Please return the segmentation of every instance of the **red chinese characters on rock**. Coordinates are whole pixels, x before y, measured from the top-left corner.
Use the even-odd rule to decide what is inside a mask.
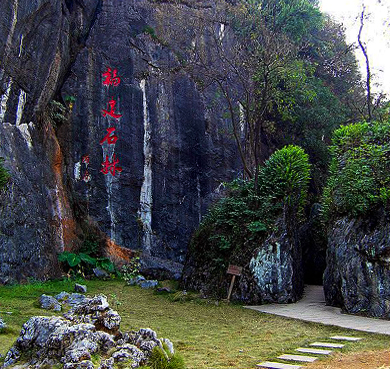
[[[90,158],[88,154],[86,156],[85,154],[82,158],[82,163],[86,165],[88,167],[90,160]]]
[[[116,102],[112,97],[111,99],[108,103],[107,109],[102,109],[102,113],[103,117],[106,117],[108,115],[116,119],[118,119],[123,116],[121,115],[123,114],[116,114],[115,111]]]
[[[116,129],[115,127],[111,127],[107,129],[107,135],[100,141],[100,145],[102,145],[106,140],[109,145],[114,144],[115,144],[118,139],[118,138],[114,133]]]
[[[110,174],[114,177],[118,171],[118,173],[122,172],[122,168],[118,166],[119,161],[114,152],[110,160],[109,155],[105,155],[105,160],[102,164],[102,169],[99,171],[106,175]],[[121,79],[118,75],[117,69],[113,69],[107,66],[107,70],[102,74],[103,78],[103,85],[117,87],[121,83]],[[103,117],[109,116],[115,119],[118,119],[122,117],[122,114],[116,113],[116,106],[117,102],[112,96],[108,103],[106,109],[102,109],[102,113]],[[106,129],[107,133],[105,137],[100,141],[100,145],[103,145],[106,141],[108,145],[113,145],[117,142],[118,138],[115,134],[116,127],[110,127]]]
[[[82,178],[83,181],[87,183],[91,181],[92,177],[89,173],[88,170],[86,170]]]
[[[107,71],[102,74],[103,78],[104,78],[103,83],[103,85],[108,86],[112,85],[113,86],[115,87],[119,85],[121,81],[120,77],[117,76],[117,69],[112,70],[110,67],[107,67]]]
[[[114,176],[116,175],[116,172],[122,172],[122,168],[116,165],[119,163],[119,160],[117,159],[115,154],[113,154],[111,162],[107,154],[106,157],[106,159],[104,163],[102,163],[102,167],[101,172],[106,175],[109,173]]]

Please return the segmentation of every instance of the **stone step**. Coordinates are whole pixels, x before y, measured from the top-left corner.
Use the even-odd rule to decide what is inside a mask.
[[[255,365],[258,367],[273,369],[297,369],[302,368],[302,366],[296,365],[279,363],[275,362],[263,362]]]
[[[317,360],[317,357],[298,355],[284,354],[280,356],[279,355],[278,359],[294,361],[303,362],[313,362]]]
[[[344,344],[329,343],[323,342],[315,342],[309,345],[312,346],[319,347],[332,348],[343,348],[344,346]]]
[[[294,351],[296,351],[310,354],[314,354],[327,355],[331,354],[333,352],[330,350],[314,349],[312,348],[299,348]]]
[[[334,336],[330,337],[331,339],[345,341],[349,341],[354,342],[362,340],[362,338],[355,337],[339,336]]]

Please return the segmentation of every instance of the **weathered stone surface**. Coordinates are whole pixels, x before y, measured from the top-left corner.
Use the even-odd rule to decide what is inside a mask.
[[[41,295],[39,299],[40,307],[47,310],[61,311],[61,305],[54,297],[43,294],[44,295]]]
[[[153,348],[157,346],[163,349],[162,342],[166,344],[169,352],[174,353],[173,344],[167,339],[158,340],[156,332],[147,328],[141,329],[137,332],[120,332],[118,319],[113,317],[116,313],[109,307],[104,296],[96,296],[85,301],[82,306],[72,308],[70,313],[64,314],[64,317],[33,317],[23,325],[20,335],[14,345],[5,356],[4,368],[17,364],[24,365],[21,359],[26,360],[28,368],[38,369],[48,365],[64,364],[64,368],[71,369],[94,369],[91,359],[93,354],[102,357],[99,369],[113,369],[115,363],[128,364],[132,368],[137,368],[142,364],[146,363]],[[117,334],[114,335],[107,333],[108,329]]]
[[[121,319],[120,315],[115,311],[110,308],[106,297],[102,295],[98,295],[93,298],[86,298],[84,301],[70,309],[64,316],[72,322],[93,324],[97,329],[106,331],[112,334],[116,334],[119,330]]]
[[[77,284],[76,282],[75,286],[74,291],[75,289],[75,292],[83,293],[87,293],[87,286],[85,285]]]
[[[376,317],[390,318],[390,277],[389,273],[390,259],[390,223],[387,215],[378,213],[367,220],[344,218],[338,220],[333,224],[328,237],[327,266],[324,276],[324,289],[326,300],[329,305],[339,306],[349,313],[358,313]]]

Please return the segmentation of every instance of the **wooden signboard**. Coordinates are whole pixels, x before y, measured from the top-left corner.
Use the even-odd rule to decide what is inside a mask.
[[[227,274],[233,275],[232,276],[232,278],[231,283],[229,288],[227,300],[230,301],[230,299],[232,291],[236,276],[241,276],[242,270],[243,268],[239,266],[233,265],[229,265],[227,272]]]
[[[230,274],[236,276],[241,276],[242,270],[243,268],[239,266],[233,265],[229,265],[227,272],[227,274]]]

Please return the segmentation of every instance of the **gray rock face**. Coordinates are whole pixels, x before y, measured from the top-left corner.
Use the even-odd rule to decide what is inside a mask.
[[[0,278],[25,279],[30,276],[41,279],[60,274],[56,253],[76,248],[79,244],[80,223],[87,219],[97,224],[111,244],[139,249],[159,262],[150,266],[179,277],[189,238],[207,207],[214,191],[222,181],[228,181],[237,175],[239,164],[232,141],[226,130],[223,107],[211,91],[209,95],[198,92],[193,82],[183,73],[160,74],[159,66],[178,67],[176,56],[144,30],[158,28],[159,16],[165,14],[160,7],[175,7],[175,4],[151,2],[147,0],[132,2],[94,0],[86,2],[71,0],[37,1],[5,0],[0,3],[0,66],[0,134],[1,140],[0,153],[13,179],[0,196]],[[48,116],[53,98],[65,104],[65,117],[53,130]],[[101,173],[106,156],[111,159],[114,152],[122,171],[114,175]],[[103,74],[108,68],[115,69],[122,82],[117,86],[103,86]],[[119,120],[103,114],[111,98],[116,101],[115,112],[122,115]],[[113,126],[118,139],[115,144],[99,143]],[[174,23],[178,13],[184,20],[193,9],[179,6],[172,19]],[[22,268],[27,262],[30,268]]]
[[[119,331],[120,316],[109,307],[105,296],[101,295],[86,300],[82,305],[72,309],[62,317],[33,317],[23,325],[20,335],[14,345],[5,356],[4,368],[18,364],[23,364],[21,358],[27,359],[28,368],[38,369],[46,365],[64,364],[64,368],[71,369],[94,368],[91,358],[95,354],[101,357],[100,369],[112,369],[116,363],[128,364],[132,368],[137,368],[146,363],[154,347],[158,346],[162,348],[162,342],[168,343],[168,351],[173,352],[173,347],[169,340],[161,340],[157,338],[157,333],[150,329],[141,329],[137,332],[127,332],[123,333]]]
[[[372,218],[367,220],[343,218],[336,221],[333,225],[328,237],[327,266],[324,276],[324,289],[326,301],[329,305],[339,306],[349,313],[359,313],[375,317],[390,318],[390,277],[389,273],[390,259],[390,225],[388,217],[384,213],[376,219]]]
[[[285,224],[281,220],[277,222],[278,230],[269,236],[261,246],[250,262],[249,266],[254,278],[256,285],[252,293],[255,299],[259,298],[262,303],[270,303],[274,302],[281,303],[290,303],[295,302],[301,298],[304,286],[303,282],[302,253],[299,242],[288,234]]]

